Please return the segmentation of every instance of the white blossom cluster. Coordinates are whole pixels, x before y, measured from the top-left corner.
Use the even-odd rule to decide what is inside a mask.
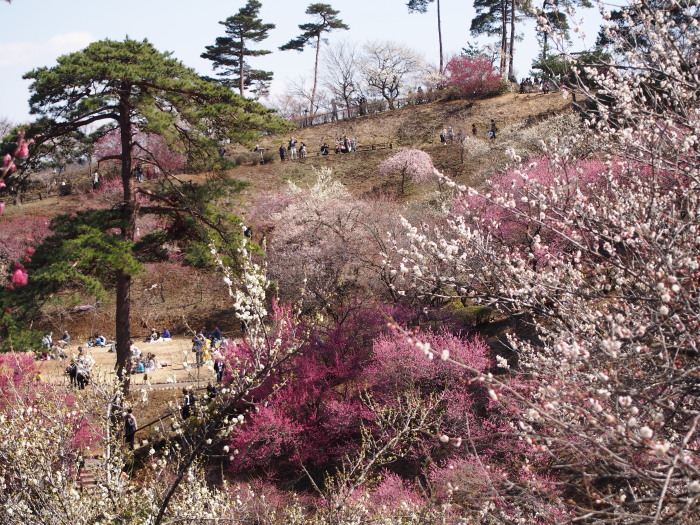
[[[504,210],[507,214],[483,216],[468,210],[451,213],[440,227],[404,223],[408,249],[398,242],[386,259],[395,273],[403,279],[400,292],[493,305],[508,315],[520,315],[533,327],[532,335],[511,338],[512,351],[518,356],[518,367],[503,381],[485,377],[492,400],[517,407],[521,415],[513,427],[529,445],[569,466],[565,479],[573,486],[595,485],[594,508],[585,508],[598,518],[644,515],[680,522],[697,514],[700,473],[700,405],[697,398],[700,346],[700,71],[698,8],[695,3],[673,3],[680,10],[650,9],[640,4],[627,21],[646,46],[642,50],[609,27],[608,34],[617,41],[622,64],[588,68],[580,89],[597,109],[587,119],[596,144],[605,145],[595,160],[600,163],[596,174],[583,170],[573,152],[576,137],[554,143],[546,156],[552,176],[546,183],[528,175],[537,165],[523,165],[516,174],[523,182],[515,186],[493,185],[479,194],[492,209]],[[526,238],[520,245],[509,244],[503,233],[505,215],[522,225]]]

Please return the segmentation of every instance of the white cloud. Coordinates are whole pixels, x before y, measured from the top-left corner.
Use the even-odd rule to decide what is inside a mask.
[[[0,45],[0,67],[15,66],[32,66],[40,64],[48,64],[61,55],[82,49],[90,43],[98,40],[92,34],[85,32],[72,32],[54,36],[42,43],[18,42]]]

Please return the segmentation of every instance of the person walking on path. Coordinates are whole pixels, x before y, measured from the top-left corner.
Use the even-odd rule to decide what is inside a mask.
[[[125,442],[128,447],[132,450],[134,449],[134,441],[137,428],[137,424],[132,408],[129,408],[124,418],[124,422]]]
[[[491,139],[494,140],[496,139],[496,134],[498,130],[496,123],[494,119],[491,119],[490,129],[490,133],[489,134]]]

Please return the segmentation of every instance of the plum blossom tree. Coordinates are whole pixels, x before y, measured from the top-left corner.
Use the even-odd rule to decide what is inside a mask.
[[[554,146],[548,152],[551,180],[530,176],[536,165],[522,166],[518,185],[493,185],[480,196],[507,214],[542,230],[528,246],[504,246],[477,222],[457,212],[442,229],[409,229],[410,249],[396,249],[396,268],[419,293],[463,298],[495,306],[506,314],[529,313],[537,338],[511,337],[509,342],[518,356],[518,367],[502,378],[484,375],[463,363],[464,367],[489,386],[491,398],[518,414],[511,430],[563,467],[548,470],[576,502],[567,504],[566,515],[609,523],[626,520],[691,522],[697,520],[699,493],[697,447],[700,418],[696,400],[699,310],[697,299],[700,244],[698,234],[698,112],[686,109],[698,107],[697,51],[690,41],[698,38],[698,24],[677,25],[673,5],[664,3],[661,9],[643,4],[635,27],[641,39],[651,43],[651,52],[641,52],[608,26],[605,31],[625,50],[620,64],[587,65],[583,72],[596,86],[579,85],[595,110],[587,114],[589,126],[604,147],[593,178],[586,176],[588,167],[563,147]],[[532,513],[541,497],[533,491],[518,503],[519,512]],[[681,8],[691,20],[699,16],[697,5],[684,4]],[[511,378],[527,380],[524,390],[514,389]],[[550,509],[548,520],[557,519]]]
[[[488,58],[482,56],[472,57],[458,55],[450,58],[445,68],[445,85],[453,90],[460,96],[468,100],[473,101],[490,94],[497,92],[499,88],[500,77]]]
[[[400,151],[381,163],[378,167],[379,174],[387,177],[397,173],[401,175],[400,194],[404,194],[405,183],[407,178],[415,182],[420,183],[428,182],[432,180],[438,180],[438,176],[437,171],[432,162],[430,155],[422,150],[412,149]]]

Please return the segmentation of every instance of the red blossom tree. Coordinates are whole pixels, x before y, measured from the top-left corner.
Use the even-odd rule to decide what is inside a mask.
[[[484,57],[470,57],[460,55],[450,58],[445,68],[445,83],[447,87],[452,89],[461,97],[473,101],[488,95],[498,92],[500,80],[500,76],[489,60]]]

